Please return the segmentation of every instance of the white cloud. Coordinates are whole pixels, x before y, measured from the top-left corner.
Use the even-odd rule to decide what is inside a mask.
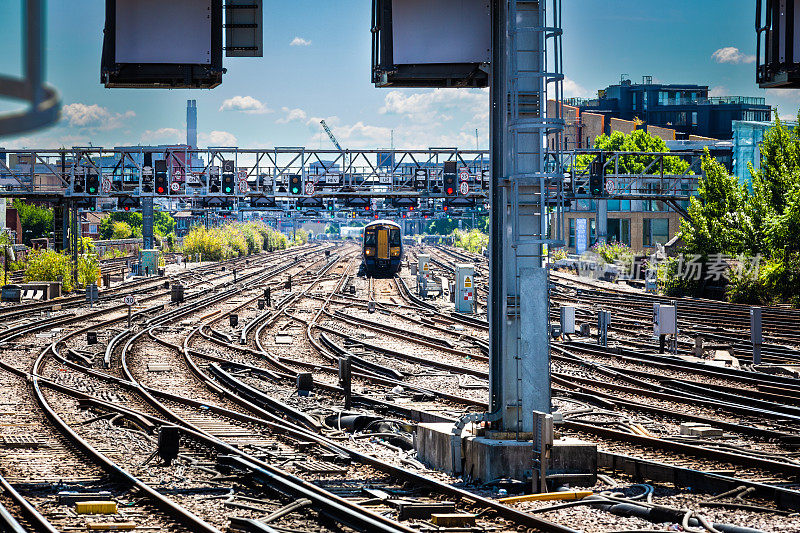
[[[570,78],[565,77],[563,84],[564,98],[589,97],[589,91],[585,88]]]
[[[297,36],[290,42],[290,46],[299,46],[306,47],[311,45],[313,43],[309,40],[307,40],[298,36]]]
[[[278,124],[286,124],[290,122],[297,121],[301,122],[307,120],[307,113],[302,109],[298,108],[290,109],[286,107],[282,107],[282,111],[285,115],[284,117],[280,118],[275,121]]]
[[[124,121],[135,116],[135,112],[131,110],[121,113],[115,113],[104,107],[94,104],[89,105],[81,103],[74,103],[63,106],[62,111],[62,116],[67,122],[69,126],[78,127],[95,128],[105,130],[121,127]]]
[[[747,64],[755,62],[755,56],[744,54],[736,47],[724,47],[715,51],[711,56],[714,61],[718,63],[739,64],[743,63]]]
[[[165,127],[154,130],[147,130],[142,133],[141,138],[141,142],[145,144],[177,144],[185,142],[186,138],[185,131],[170,127]]]
[[[728,95],[728,89],[724,86],[715,86],[709,89],[709,96],[711,97],[715,97],[724,96]]]
[[[434,90],[420,93],[411,93],[398,90],[393,90],[386,94],[384,101],[384,106],[380,108],[379,113],[389,115],[400,115],[416,123],[421,123],[441,125],[441,123],[452,120],[454,116],[469,113],[474,121],[488,121],[489,101],[489,90],[443,89]]]
[[[198,135],[198,142],[200,145],[215,146],[237,146],[237,137],[232,133],[224,131],[214,130],[208,134],[202,133]]]
[[[266,105],[257,99],[251,96],[234,96],[234,97],[224,100],[218,111],[226,111],[231,110],[244,112],[250,114],[263,114],[273,112]]]

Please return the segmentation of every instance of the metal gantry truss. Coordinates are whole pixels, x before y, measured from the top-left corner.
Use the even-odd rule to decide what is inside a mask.
[[[264,196],[294,198],[285,189],[289,175],[300,175],[307,188],[298,196],[313,197],[447,197],[441,190],[443,162],[453,161],[468,174],[468,196],[484,198],[491,181],[489,155],[487,151],[440,148],[408,150],[317,150],[302,148],[247,149],[235,148],[209,148],[205,150],[192,150],[182,147],[147,147],[125,148],[76,147],[62,150],[44,149],[0,150],[0,197],[79,198],[90,194],[76,190],[75,183],[93,174],[101,181],[100,197],[140,196],[165,196],[143,190],[144,181],[152,180],[152,172],[144,166],[144,153],[152,153],[154,158],[167,160],[169,184],[178,188],[169,192],[172,197],[231,196],[209,190],[210,181],[219,178],[222,161],[233,161],[237,182],[234,197]],[[698,152],[601,152],[594,149],[549,153],[544,164],[548,180],[541,189],[539,202],[555,205],[557,201],[588,197],[590,165],[585,161],[603,155],[605,180],[611,183],[605,197],[613,199],[673,200],[684,201],[695,193],[702,170]],[[680,175],[664,172],[664,157],[680,157],[691,163]],[[622,170],[626,157],[649,161],[640,173],[627,173]],[[568,176],[562,186],[557,176]],[[242,181],[247,184],[242,189],[237,185]]]
[[[193,150],[186,147],[145,147],[123,148],[75,147],[61,150],[0,150],[0,196],[13,197],[69,198],[87,196],[86,190],[76,185],[94,175],[101,181],[100,197],[138,196],[165,196],[146,189],[146,184],[153,180],[153,171],[144,162],[146,153],[151,153],[153,160],[166,160],[170,187],[169,196],[186,198],[217,196],[256,197],[267,196],[280,198],[307,197],[446,197],[441,191],[443,163],[454,160],[468,184],[464,196],[482,198],[490,182],[488,151],[447,148],[404,150],[318,150],[303,148],[246,149],[233,147],[214,147],[203,150]],[[235,173],[236,187],[232,195],[211,191],[213,182],[219,179],[224,161],[232,161]],[[306,188],[298,195],[290,195],[286,189],[289,176],[300,175]],[[420,172],[424,172],[424,180],[420,180]]]

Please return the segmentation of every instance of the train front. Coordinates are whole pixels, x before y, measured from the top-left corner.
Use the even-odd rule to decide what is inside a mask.
[[[366,273],[370,276],[391,276],[399,271],[403,253],[400,226],[390,222],[376,222],[367,226],[364,231],[363,258]]]

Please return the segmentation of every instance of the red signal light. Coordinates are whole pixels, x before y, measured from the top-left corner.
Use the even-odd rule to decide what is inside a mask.
[[[366,206],[364,207],[365,211],[369,211],[370,210],[370,206]]]
[[[450,187],[449,186],[446,190],[446,194],[449,195],[453,195],[454,191],[454,189]]]
[[[414,206],[410,206],[409,209],[409,211],[414,211]]]
[[[448,206],[446,205],[444,205],[443,208],[444,211],[447,211],[448,210]]]
[[[375,217],[373,218],[378,219],[378,215],[377,214],[373,216]]]
[[[158,187],[156,190],[158,194],[163,194],[165,193],[165,189],[162,187]]]
[[[130,207],[129,206],[125,206],[124,209],[124,211],[129,211],[130,209]]]

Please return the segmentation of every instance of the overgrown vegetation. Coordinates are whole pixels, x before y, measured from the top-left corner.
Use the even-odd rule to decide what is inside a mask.
[[[62,291],[69,292],[74,288],[71,276],[71,260],[65,255],[51,250],[41,249],[39,250],[31,250],[27,256],[25,268],[24,281],[29,282],[45,281],[60,282],[62,287]]]
[[[53,228],[53,212],[52,208],[40,207],[36,205],[26,203],[16,198],[12,203],[13,207],[17,209],[22,229],[22,234],[24,244],[31,246],[31,239],[45,238],[49,237]]]
[[[688,210],[692,222],[682,220],[680,234],[684,243],[682,260],[672,260],[668,266],[665,287],[669,293],[693,295],[702,293],[712,273],[715,278],[721,269],[729,280],[726,297],[731,301],[746,303],[788,303],[800,307],[800,187],[800,132],[788,128],[777,118],[774,126],[766,133],[761,148],[761,168],[757,171],[750,168],[752,190],[706,153],[703,159],[704,177],[700,180],[697,197],[693,197]],[[702,265],[701,276],[687,276],[686,257]]]
[[[454,246],[458,247],[473,253],[479,254],[483,253],[483,250],[489,246],[489,235],[477,229],[473,229],[468,231],[456,230],[453,232],[454,240]]]
[[[295,232],[293,245],[299,245],[306,244],[309,240],[309,234],[305,229],[299,229]]]
[[[184,239],[184,252],[197,260],[210,261],[219,261],[252,254],[258,253],[264,250],[272,250],[285,249],[288,245],[288,240],[284,235],[279,233],[263,224],[252,222],[246,224],[238,223],[231,223],[220,227],[208,228],[201,226],[194,227]]]

